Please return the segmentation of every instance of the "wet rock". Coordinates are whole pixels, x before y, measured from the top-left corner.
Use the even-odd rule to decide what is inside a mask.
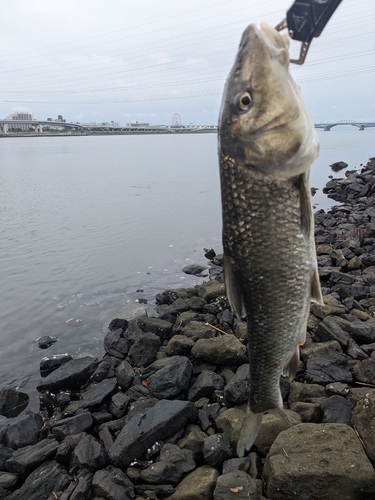
[[[104,348],[107,354],[123,359],[128,352],[129,348],[129,344],[127,340],[122,335],[123,331],[120,327],[119,329],[113,330],[107,333],[104,339]]]
[[[108,327],[109,330],[112,331],[120,329],[124,332],[128,327],[129,326],[129,322],[125,319],[114,318],[110,323]]]
[[[291,405],[290,409],[294,412],[298,413],[301,417],[303,422],[317,423],[321,422],[322,418],[322,413],[321,409],[320,404],[316,403],[300,402],[296,402]]]
[[[330,165],[331,169],[335,172],[337,172],[343,169],[348,167],[348,164],[346,162],[342,161],[338,161]]]
[[[213,493],[219,474],[216,469],[205,464],[204,466],[197,468],[183,479],[176,488],[176,491],[170,496],[169,496],[164,500],[209,500],[213,498]]]
[[[125,390],[129,389],[134,379],[134,370],[133,368],[127,360],[125,360],[121,362],[121,364],[117,367],[116,372],[116,379],[118,384]]]
[[[167,398],[172,398],[187,390],[189,385],[193,370],[191,362],[188,358],[181,356],[172,356],[174,357],[164,359],[166,360],[165,366],[148,376],[143,373],[147,377],[148,387],[151,394],[158,399]],[[152,369],[152,364],[148,369]]]
[[[305,348],[301,349],[301,358],[305,364],[309,359],[316,358],[323,358],[332,354],[339,353],[343,353],[339,342],[335,341],[329,341],[327,342],[322,342],[313,344]]]
[[[93,493],[98,497],[102,497],[108,500],[134,500],[135,498],[134,487],[123,471],[111,465],[96,472],[93,477],[92,486]]]
[[[33,445],[25,446],[14,451],[13,455],[6,461],[6,471],[22,475],[36,468],[40,464],[53,456],[58,448],[59,444],[55,439],[43,439],[43,440]]]
[[[111,379],[106,379],[96,384],[91,384],[87,390],[83,393],[82,404],[82,408],[88,408],[102,403],[105,398],[111,394],[115,389],[117,384],[116,377]]]
[[[343,396],[335,395],[328,398],[321,402],[321,409],[323,412],[323,416],[322,423],[341,423],[345,424],[350,425],[353,408],[353,404]]]
[[[52,424],[52,433],[56,435],[58,438],[63,439],[67,436],[74,435],[83,432],[87,430],[91,427],[93,423],[93,418],[90,412],[85,412],[68,418],[62,419],[57,421]]]
[[[99,363],[93,374],[91,375],[90,380],[95,382],[99,382],[107,378],[111,378],[115,376],[115,371],[116,367],[120,361],[119,359],[112,356],[106,355]]]
[[[109,458],[103,446],[91,435],[83,432],[78,443],[74,449],[73,456],[74,462],[79,464],[79,466],[93,472],[106,466],[109,462]]]
[[[181,472],[183,474],[191,471],[195,469],[194,452],[188,449],[182,449],[178,446],[170,443],[166,443],[162,448],[160,454],[160,461],[169,462],[175,464]]]
[[[57,342],[57,338],[49,336],[41,336],[43,337],[39,337],[35,342],[38,348],[39,347],[41,349],[46,349],[50,347],[52,345]]]
[[[41,360],[40,365],[40,373],[43,378],[63,364],[73,359],[71,355],[67,354],[61,354],[59,355],[54,355],[50,357],[46,357]]]
[[[21,415],[11,420],[6,426],[3,432],[2,443],[6,446],[15,449],[30,445],[36,444],[42,436],[43,432],[42,433],[43,422],[42,418],[39,414],[33,413],[26,415]]]
[[[213,495],[213,500],[259,500],[256,483],[254,479],[249,476],[246,472],[240,470],[232,472],[219,476]]]
[[[147,366],[153,362],[156,358],[161,342],[159,337],[153,333],[149,332],[141,335],[135,342],[132,346],[129,351],[128,358],[131,364],[138,367]]]
[[[27,407],[29,400],[29,396],[25,393],[20,392],[15,390],[11,388],[5,388],[0,391],[0,414],[8,418],[16,417]]]
[[[271,413],[265,414],[263,417],[261,427],[253,445],[257,448],[260,455],[266,456],[272,444],[280,432],[294,425],[300,424],[302,420],[301,416],[293,411],[284,409],[286,420],[281,419],[277,416]]]
[[[71,481],[71,478],[63,466],[54,461],[48,461],[39,466],[35,471],[30,474],[22,486],[7,497],[7,500],[45,500],[53,498],[53,492],[61,492],[68,486]]]
[[[319,383],[325,385],[334,382],[352,383],[353,379],[345,355],[341,354],[334,354],[323,358],[314,358],[307,361],[306,374],[307,379],[313,383]]]
[[[216,425],[218,430],[227,434],[230,440],[232,448],[236,449],[237,444],[242,427],[245,417],[245,411],[238,408],[230,408],[232,409],[225,410],[220,413],[216,420]]]
[[[226,402],[230,405],[234,405],[243,403],[247,401],[248,399],[250,387],[250,381],[249,364],[246,364],[239,366],[235,374],[224,388],[224,395]]]
[[[179,430],[181,426],[185,425],[188,419],[196,415],[196,410],[192,402],[160,400],[156,405],[142,413],[134,416],[123,428],[109,451],[110,457],[113,463],[117,466],[125,467],[135,458],[140,456],[151,446],[157,441],[162,440],[172,435]]]
[[[369,358],[357,363],[353,367],[353,376],[355,380],[364,383],[368,384],[375,385],[375,359]]]
[[[182,438],[178,442],[179,447],[184,450],[189,450],[193,452],[196,461],[201,461],[203,457],[203,445],[206,438],[207,434],[201,430],[199,426],[190,423],[187,427]]]
[[[171,462],[165,461],[160,461],[152,464],[140,473],[140,479],[147,482],[155,484],[160,484],[169,483],[176,484],[180,479],[182,475],[182,472],[179,467]]]
[[[191,264],[182,268],[182,272],[189,275],[199,275],[208,268],[206,266],[195,264]]]
[[[118,392],[112,396],[109,406],[109,410],[115,418],[120,418],[125,415],[128,406],[131,400],[131,399],[128,395],[121,392]]]
[[[90,356],[86,356],[81,358],[69,360],[46,377],[41,380],[36,389],[40,392],[48,390],[56,391],[60,389],[77,388],[89,379],[94,372],[98,364],[98,360]]]
[[[195,343],[192,339],[187,337],[184,335],[176,335],[172,337],[168,343],[166,350],[166,354],[169,356],[177,356],[175,355],[185,356],[189,355],[190,352]]]
[[[218,468],[224,461],[232,457],[233,454],[228,436],[224,433],[220,434],[216,434],[209,436],[204,439],[203,450],[203,455],[206,463],[213,466]]]
[[[223,295],[225,295],[225,285],[215,280],[211,280],[202,284],[199,289],[198,296],[206,300],[207,302],[211,302]]]
[[[344,424],[311,424],[305,423],[293,427],[279,434],[267,455],[263,471],[267,484],[267,497],[276,500],[283,500],[287,498],[306,498],[306,492],[311,492],[308,497],[312,499],[329,500],[358,499],[362,494],[366,499],[366,493],[374,493],[375,483],[375,472],[362,447],[353,429]]]
[[[296,402],[310,402],[312,399],[326,397],[326,393],[325,389],[321,385],[315,384],[309,384],[293,381],[290,386],[290,390],[288,400],[289,405],[290,405]]]
[[[143,316],[137,320],[138,324],[143,331],[147,333],[147,332],[151,332],[158,336],[162,342],[167,335],[169,335],[172,329],[172,323],[157,318],[151,317]]]
[[[197,359],[201,359],[212,363],[224,365],[240,365],[246,363],[247,359],[246,352],[246,347],[233,335],[225,335],[211,339],[201,339],[197,341],[191,352]]]
[[[212,393],[216,390],[222,390],[224,387],[224,379],[219,375],[214,372],[210,371],[202,371],[190,388],[188,392],[187,399],[191,401],[196,401],[202,397]]]

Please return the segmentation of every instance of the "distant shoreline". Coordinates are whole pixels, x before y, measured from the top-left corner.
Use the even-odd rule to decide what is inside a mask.
[[[169,130],[151,131],[145,131],[140,131],[98,131],[87,133],[76,133],[72,134],[66,133],[53,134],[47,133],[15,133],[1,134],[0,139],[6,138],[23,137],[78,137],[87,136],[110,135],[161,135],[159,134],[168,135],[195,134],[217,133],[217,130],[181,130],[177,132],[170,132]]]

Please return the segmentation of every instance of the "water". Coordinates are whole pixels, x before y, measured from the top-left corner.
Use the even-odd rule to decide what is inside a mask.
[[[152,315],[155,294],[169,287],[192,286],[202,282],[202,278],[186,276],[180,270],[188,263],[205,263],[202,247],[212,247],[221,252],[221,211],[215,134],[197,135],[48,137],[42,138],[6,138],[0,140],[0,187],[1,191],[0,270],[2,293],[0,308],[0,383],[20,387],[32,396],[30,408],[37,409],[37,399],[34,389],[39,377],[39,363],[42,356],[68,352],[76,356],[85,353],[101,356],[103,340],[109,321],[115,317],[128,317],[145,310]],[[331,172],[329,164],[343,159],[351,168],[357,168],[375,154],[375,130],[362,131],[334,130],[320,133],[322,152],[312,170],[311,185],[322,188]],[[53,335],[59,340],[45,352],[35,346],[34,340],[43,335]],[[320,190],[313,199],[317,208],[328,208],[331,203]],[[147,305],[138,303],[139,299],[148,299]]]

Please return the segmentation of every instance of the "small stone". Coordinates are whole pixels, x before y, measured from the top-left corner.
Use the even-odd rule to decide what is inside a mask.
[[[16,484],[18,480],[18,475],[16,474],[11,473],[7,472],[0,472],[0,494],[0,498],[5,498],[5,497],[1,495],[3,493],[1,490],[3,488],[7,489],[10,488]]]
[[[201,359],[212,363],[224,365],[234,365],[238,366],[247,362],[246,347],[233,335],[223,335],[212,339],[201,339],[197,341],[191,352],[197,359]]]
[[[194,340],[183,335],[174,335],[169,341],[166,350],[166,354],[169,356],[174,356],[176,355],[185,356],[189,355],[190,351],[195,344]]]
[[[135,498],[134,487],[123,471],[110,465],[105,468],[98,471],[93,475],[92,488],[94,494],[99,497],[103,497],[107,500],[134,500]]]
[[[355,380],[364,383],[368,384],[375,385],[375,359],[369,358],[357,363],[353,367],[353,376]]]
[[[125,360],[121,362],[121,364],[117,367],[116,371],[116,375],[117,383],[125,390],[129,389],[134,379],[134,370],[133,368],[127,360]]]
[[[112,396],[109,406],[109,410],[115,418],[120,418],[125,415],[126,411],[131,400],[129,396],[121,392],[118,392]]]
[[[199,275],[208,268],[206,266],[195,264],[191,264],[182,268],[182,272],[189,275]]]
[[[168,398],[172,398],[187,390],[189,385],[193,370],[191,362],[187,357],[181,356],[174,356],[170,358],[165,358],[164,366],[147,377],[148,389],[153,396],[159,399]],[[151,371],[155,363],[147,368]],[[145,375],[148,372],[144,372]]]
[[[171,462],[165,461],[160,461],[152,464],[140,473],[140,479],[149,483],[158,484],[170,483],[175,484],[180,480],[182,473],[178,466]]]
[[[46,349],[50,347],[52,345],[57,342],[57,338],[49,336],[43,336],[36,339],[35,344],[41,349]]]
[[[296,402],[290,405],[290,409],[294,412],[298,413],[301,417],[303,422],[308,422],[317,423],[321,422],[322,418],[322,412],[319,404],[315,403],[301,402]]]
[[[340,382],[333,382],[335,383],[328,384],[325,388],[328,396],[337,395],[345,397],[349,394],[350,389],[348,385]]]
[[[188,392],[187,399],[191,401],[196,401],[202,397],[206,395],[210,394],[216,390],[220,390],[224,388],[224,379],[219,375],[214,372],[210,371],[202,371],[190,388]]]
[[[232,408],[227,410],[222,411],[216,419],[216,425],[219,431],[223,432],[227,434],[230,440],[232,448],[236,449],[237,444],[242,427],[245,417],[245,411],[238,408]]]
[[[196,469],[184,478],[178,485],[175,492],[170,496],[169,496],[164,500],[209,500],[213,498],[213,493],[219,474],[216,469],[207,465],[205,465]]]
[[[182,438],[178,442],[179,447],[184,450],[191,450],[194,454],[196,461],[201,461],[203,457],[203,447],[204,441],[207,436],[207,434],[201,430],[199,426],[193,424],[189,424]]]
[[[0,414],[8,418],[16,417],[27,407],[29,400],[29,396],[25,393],[20,392],[15,390],[11,388],[5,388],[0,391]]]
[[[129,348],[129,344],[127,340],[122,335],[123,331],[120,327],[119,329],[113,330],[107,333],[104,339],[104,348],[107,354],[123,359],[128,352]]]
[[[213,495],[213,500],[259,500],[256,483],[255,480],[243,471],[235,471],[219,476]]]
[[[160,461],[170,462],[174,464],[178,467],[182,474],[189,472],[195,469],[194,452],[188,448],[182,449],[178,446],[170,443],[166,443],[162,448],[160,454]]]
[[[342,423],[350,425],[353,408],[353,405],[350,401],[343,397],[338,395],[335,395],[328,398],[321,402],[321,409],[323,412],[323,416],[322,423]]]
[[[128,328],[129,322],[125,319],[114,318],[110,323],[108,327],[109,330],[112,331],[120,329],[123,331],[124,331]]]
[[[232,458],[224,461],[222,469],[223,475],[232,472],[238,471],[240,470],[246,472],[249,470],[250,464],[251,462],[249,457],[243,457],[241,458]]]
[[[211,280],[202,284],[199,289],[198,295],[203,298],[208,302],[211,302],[217,298],[225,294],[225,287],[224,283],[221,283],[215,280]]]
[[[240,404],[245,402],[248,400],[250,388],[250,381],[249,364],[245,364],[240,366],[239,366],[235,374],[224,388],[224,396],[227,404],[232,405]]]
[[[233,454],[228,436],[224,433],[219,434],[215,434],[204,439],[203,450],[203,454],[205,462],[215,467],[219,467],[226,460],[232,457]]]
[[[82,403],[82,407],[85,408],[91,407],[102,403],[105,398],[111,394],[115,389],[117,384],[116,377],[111,379],[106,379],[96,384],[91,384],[87,390],[83,394]]]

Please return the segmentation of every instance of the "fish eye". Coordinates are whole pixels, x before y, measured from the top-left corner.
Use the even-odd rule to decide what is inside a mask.
[[[242,111],[247,111],[251,105],[252,104],[252,100],[251,96],[248,92],[245,92],[238,94],[236,100],[236,104],[239,110]]]

